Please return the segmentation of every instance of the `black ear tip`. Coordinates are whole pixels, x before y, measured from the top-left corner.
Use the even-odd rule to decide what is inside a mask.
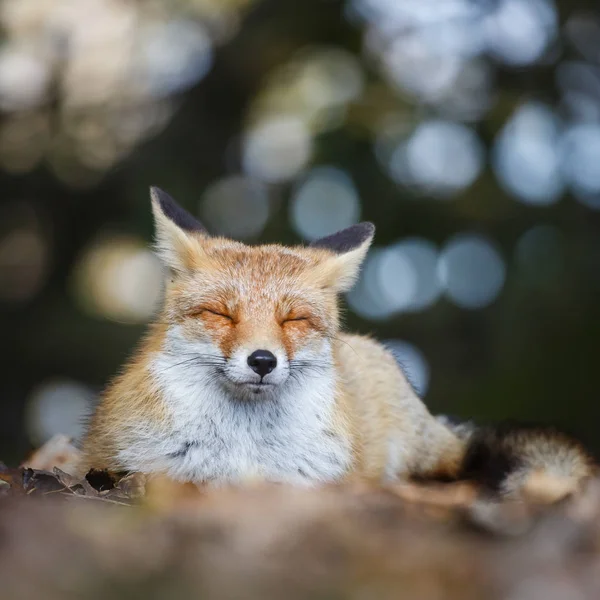
[[[374,236],[376,228],[374,224],[371,222],[366,221],[358,224],[357,227],[361,227],[364,231],[366,236]]]
[[[344,230],[349,238],[356,240],[356,245],[359,245],[363,243],[374,236],[375,232],[375,225],[371,222],[361,222]]]
[[[348,252],[357,248],[374,236],[375,230],[375,225],[370,222],[361,222],[329,236],[313,241],[310,246],[316,248],[321,248],[340,253]]]
[[[157,202],[163,214],[181,228],[187,231],[207,233],[205,229],[201,223],[187,211],[178,204],[172,197],[157,186],[150,186],[150,194],[152,199]]]
[[[167,207],[176,205],[175,200],[168,194],[160,188],[156,186],[150,186],[150,194],[152,199],[156,201],[164,212],[169,209]]]

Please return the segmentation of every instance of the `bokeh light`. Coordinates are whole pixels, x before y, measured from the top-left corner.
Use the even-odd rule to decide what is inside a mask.
[[[436,301],[442,291],[437,271],[438,255],[436,246],[427,240],[419,238],[407,238],[384,248],[375,248],[369,255],[358,283],[348,296],[349,305],[359,314],[365,318],[376,320],[404,312],[416,312],[426,309]]]
[[[507,123],[497,139],[494,151],[493,164],[497,177],[505,190],[523,202],[536,205],[545,205],[555,203],[561,196],[564,189],[564,183],[561,171],[559,144],[560,138],[560,125],[556,116],[550,108],[539,103],[527,103],[519,108]]]
[[[400,145],[390,158],[390,170],[392,177],[402,184],[409,186],[413,185],[423,192],[443,198],[453,195],[472,184],[479,174],[484,164],[483,148],[474,132],[462,124],[442,121],[430,121],[419,125],[408,141]]]
[[[600,209],[600,123],[575,124],[566,131],[562,141],[563,159],[563,169],[571,190],[580,202],[593,209]]]
[[[409,298],[409,302],[405,305],[404,310],[408,312],[414,312],[423,310],[433,305],[442,291],[437,273],[438,252],[436,246],[431,242],[425,239],[416,237],[406,239],[390,246],[386,252],[399,257],[411,264],[412,270],[415,275],[415,283]],[[381,274],[391,282],[397,279],[391,271]]]
[[[298,233],[307,240],[315,240],[357,223],[360,218],[360,201],[357,190],[348,174],[337,168],[329,166],[322,166],[310,170],[297,187],[291,199],[291,218],[292,224]]]
[[[304,101],[316,108],[343,105],[354,100],[361,94],[364,84],[364,76],[361,64],[356,57],[347,51],[334,47],[316,48],[298,60],[299,74],[299,84]]]
[[[311,136],[305,122],[295,116],[279,116],[257,123],[246,133],[243,145],[243,155],[242,160],[245,172],[249,175],[270,183],[279,183],[290,179],[297,175],[304,167],[310,158],[312,143]]]
[[[83,254],[74,272],[73,283],[73,291],[79,304],[84,311],[92,315],[124,323],[142,323],[148,321],[158,307],[162,294],[163,272],[158,260],[142,240],[131,236],[106,234],[90,245]]]
[[[66,379],[58,379],[44,382],[33,390],[27,402],[26,420],[31,442],[36,445],[42,444],[55,435],[61,434],[78,439],[84,431],[85,420],[91,413],[96,394],[87,386],[78,382]]]
[[[530,64],[540,59],[556,36],[558,27],[556,9],[552,0],[500,0],[493,11],[483,19],[482,25],[484,38],[489,52],[497,59],[509,65],[522,66]]]
[[[355,313],[365,319],[374,321],[387,319],[393,314],[394,308],[389,299],[383,295],[380,284],[381,280],[380,269],[380,264],[385,254],[385,250],[375,246],[370,251],[365,261],[358,281],[347,295],[347,303]],[[414,274],[410,265],[405,262],[400,266],[404,273],[397,273],[398,276],[412,278]]]
[[[347,107],[361,95],[365,86],[363,68],[356,56],[341,47],[316,46],[302,49],[289,60],[272,71],[250,107],[250,121],[255,122],[275,116],[285,117],[294,116],[302,121],[313,136],[325,131],[332,130],[342,125],[346,117]]]
[[[44,61],[24,49],[10,48],[3,49],[0,53],[0,107],[5,110],[27,110],[40,104],[44,98],[50,78],[50,73]]]
[[[506,270],[503,259],[495,248],[491,241],[482,236],[471,234],[459,234],[451,239],[442,250],[438,265],[438,274],[448,296],[454,303],[461,307],[473,309],[485,307],[494,301],[502,288],[505,280]]]
[[[177,92],[191,85],[206,75],[212,65],[212,42],[204,26],[194,21],[179,18],[162,23],[154,23],[145,34],[145,39],[141,44],[141,54],[139,70],[139,74],[154,95],[163,96]]]
[[[257,237],[263,230],[267,223],[269,216],[269,199],[268,190],[262,182],[241,176],[232,176],[220,180],[210,185],[204,193],[200,205],[200,215],[211,233],[231,237],[235,239],[249,239]]]
[[[371,268],[375,269],[376,280],[368,285],[377,284],[374,290],[380,297],[380,301],[386,305],[390,314],[406,310],[410,305],[417,292],[418,281],[419,275],[416,266],[401,248],[386,248],[382,252],[377,261]]]

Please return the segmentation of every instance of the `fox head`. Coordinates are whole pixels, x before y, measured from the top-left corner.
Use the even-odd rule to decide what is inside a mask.
[[[220,237],[212,237],[197,220],[160,189],[152,187],[151,194],[156,231],[156,250],[168,273],[165,298],[161,321],[167,328],[168,352],[181,354],[181,360],[204,372],[232,395],[241,398],[272,394],[332,366],[332,343],[339,329],[338,294],[350,289],[358,274],[374,235],[374,226],[370,223],[361,223],[314,242],[308,247],[287,247],[279,245],[252,246]]]

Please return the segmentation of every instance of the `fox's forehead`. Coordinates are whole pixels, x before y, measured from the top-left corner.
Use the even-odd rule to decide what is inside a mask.
[[[310,300],[322,296],[321,290],[316,286],[311,286],[311,273],[318,264],[319,253],[301,248],[287,247],[275,245],[247,246],[233,242],[231,243],[219,244],[205,250],[207,260],[200,264],[185,284],[185,297],[190,301],[209,299],[229,304],[236,301],[256,301],[261,300],[298,302],[303,299]]]
[[[317,257],[315,252],[301,247],[288,247],[277,245],[247,246],[241,244],[234,243],[230,244],[217,245],[207,250],[211,260],[211,269],[217,272],[233,272],[238,276],[258,277],[264,280],[274,280],[289,277],[296,277],[308,273],[316,265]]]

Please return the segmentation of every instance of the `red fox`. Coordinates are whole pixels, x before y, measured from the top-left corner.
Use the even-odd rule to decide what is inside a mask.
[[[163,474],[180,481],[213,484],[239,483],[253,478],[302,485],[355,480],[390,481],[414,478],[455,479],[464,475],[486,480],[476,469],[482,441],[432,416],[412,388],[392,355],[373,339],[341,332],[338,296],[352,287],[375,233],[372,223],[360,223],[301,248],[276,245],[251,246],[208,234],[201,224],[161,189],[150,188],[156,229],[156,250],[167,272],[164,305],[133,359],[107,389],[90,422],[83,444],[84,468]],[[550,436],[544,444],[504,436],[505,446],[495,441],[502,455],[518,455],[496,486],[503,494],[517,496],[528,489],[529,476],[544,474],[559,484],[552,500],[574,491],[593,470],[593,461],[576,443]],[[521,449],[526,462],[517,466]]]

